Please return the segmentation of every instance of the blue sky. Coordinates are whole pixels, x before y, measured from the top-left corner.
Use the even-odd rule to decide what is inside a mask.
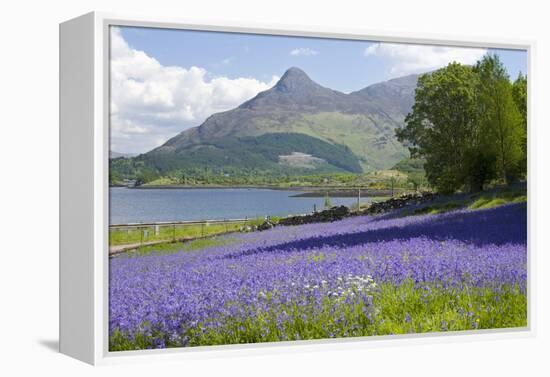
[[[210,114],[231,109],[274,85],[289,67],[295,66],[304,70],[313,80],[326,87],[348,93],[378,82],[409,74],[426,72],[442,67],[453,61],[472,65],[488,51],[498,54],[512,78],[527,70],[527,56],[525,51],[479,49],[330,39],[291,37],[130,27],[112,27],[111,35],[111,150],[124,153],[141,153],[151,150],[187,128],[199,126]]]
[[[398,76],[400,72],[392,73],[386,58],[375,56],[364,56],[364,50],[374,43],[361,41],[260,35],[145,28],[122,28],[122,35],[129,45],[145,52],[159,61],[162,65],[188,67],[195,66],[204,67],[214,76],[225,76],[230,78],[245,77],[253,77],[259,80],[268,80],[274,75],[281,76],[288,67],[296,66],[304,70],[312,79],[325,86],[345,92],[358,90],[368,85]],[[512,78],[516,78],[519,71],[526,72],[527,68],[526,52],[514,50],[490,50],[499,55]],[[290,54],[295,49],[295,55]]]

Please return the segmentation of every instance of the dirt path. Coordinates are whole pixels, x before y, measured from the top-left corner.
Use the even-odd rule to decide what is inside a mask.
[[[112,255],[120,253],[131,250],[136,249],[141,246],[147,246],[170,242],[172,242],[168,240],[154,240],[156,241],[151,241],[140,243],[129,244],[117,245],[113,245],[109,246],[109,255]]]

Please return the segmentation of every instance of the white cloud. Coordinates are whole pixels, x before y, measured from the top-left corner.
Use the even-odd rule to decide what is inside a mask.
[[[111,34],[111,150],[123,152],[145,152],[161,144],[183,130],[200,124],[209,116],[217,112],[228,110],[253,97],[260,92],[268,89],[276,83],[279,77],[273,76],[271,82],[264,82],[251,78],[230,79],[226,77],[211,78],[208,72],[203,68],[194,66],[187,69],[179,66],[164,66],[144,52],[131,48],[125,41],[117,28],[113,28]]]
[[[290,51],[290,55],[295,56],[314,56],[319,54],[320,53],[316,50],[308,48],[296,48]]]
[[[390,73],[393,75],[403,75],[428,71],[440,68],[454,61],[463,64],[473,64],[483,56],[487,52],[485,49],[477,48],[448,47],[442,46],[422,45],[385,43],[378,43],[368,46],[364,51],[364,57],[377,56],[388,60],[390,67]]]

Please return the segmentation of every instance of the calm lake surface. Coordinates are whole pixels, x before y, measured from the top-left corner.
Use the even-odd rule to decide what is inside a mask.
[[[225,189],[132,189],[115,187],[110,189],[110,224],[146,222],[173,221],[213,219],[227,219],[263,217],[267,215],[278,216],[311,213],[315,204],[318,210],[322,210],[324,205],[324,198],[291,197],[302,192],[264,189],[229,188]],[[333,205],[351,205],[356,203],[357,198],[331,198]],[[365,203],[371,202],[368,197],[362,197],[360,202]]]

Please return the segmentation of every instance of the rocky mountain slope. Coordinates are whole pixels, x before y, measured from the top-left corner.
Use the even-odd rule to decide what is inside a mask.
[[[394,130],[401,126],[414,101],[414,92],[418,75],[403,77],[372,85],[353,93],[347,94],[324,87],[311,80],[307,74],[298,68],[293,67],[287,70],[275,86],[261,93],[234,109],[212,115],[202,125],[184,131],[156,149],[135,158],[137,162],[160,173],[208,166],[223,169],[257,169],[287,174],[303,174],[309,172],[341,171],[356,172],[390,168],[409,154],[407,150],[395,139]]]

